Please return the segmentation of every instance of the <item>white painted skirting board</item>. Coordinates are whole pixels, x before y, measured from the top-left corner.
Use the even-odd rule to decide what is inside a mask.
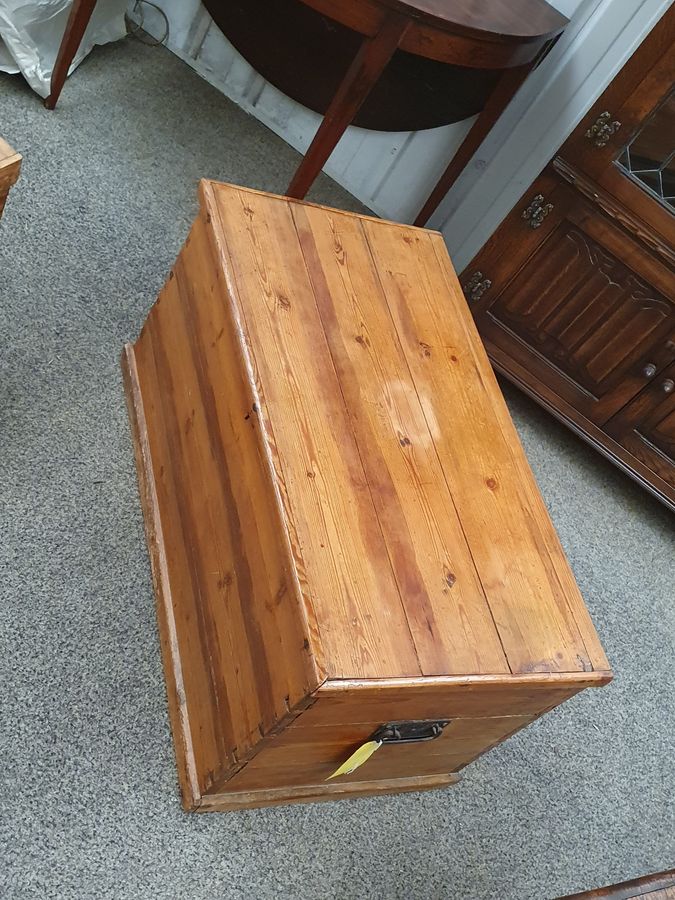
[[[462,270],[525,191],[673,0],[555,0],[554,5],[573,18],[561,40],[520,90],[429,224],[442,230],[457,269]],[[470,125],[471,119],[457,125],[415,133],[382,133],[349,128],[324,170],[377,214],[395,220],[411,222]],[[153,0],[166,12],[170,25],[168,47],[216,87],[301,152],[305,151],[318,125],[319,116],[286,97],[255,72],[215,26],[199,0]],[[148,12],[145,27],[153,33],[162,26]]]

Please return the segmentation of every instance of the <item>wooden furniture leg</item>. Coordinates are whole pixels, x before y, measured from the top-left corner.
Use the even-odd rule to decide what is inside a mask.
[[[50,94],[44,102],[46,109],[54,109],[58,100],[74,57],[79,47],[96,4],[97,0],[74,0],[52,74],[50,89]]]
[[[387,17],[378,33],[373,37],[365,38],[336,93],[317,131],[286,192],[287,196],[302,200],[306,194],[344,132],[353,119],[380,76],[399,44],[410,24],[410,20],[394,14]]]
[[[506,69],[484,108],[449,163],[415,220],[413,225],[423,227],[436,209],[482,142],[532,69],[532,64]]]

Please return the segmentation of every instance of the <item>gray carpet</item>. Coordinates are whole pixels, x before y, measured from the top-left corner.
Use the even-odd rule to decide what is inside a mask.
[[[674,692],[673,519],[668,512],[524,398],[509,389],[508,399],[543,492],[615,669],[614,684],[576,698],[467,769],[461,785],[447,792],[193,817],[180,812],[145,545],[118,361],[123,342],[135,337],[196,212],[196,181],[201,175],[273,190],[285,188],[297,154],[202,81],[169,52],[129,41],[97,51],[68,83],[57,113],[47,113],[20,80],[0,75],[0,133],[25,155],[23,173],[0,224],[1,421],[0,642],[1,760],[0,899],[37,898],[310,898],[486,898],[538,900],[675,866],[673,779]],[[313,192],[323,202],[353,209],[357,203],[325,178]]]

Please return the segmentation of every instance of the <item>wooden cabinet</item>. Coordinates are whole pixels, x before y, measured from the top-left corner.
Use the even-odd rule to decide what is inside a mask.
[[[186,808],[212,810],[435,787],[450,784],[470,761],[581,689],[609,681],[609,667],[524,455],[448,258],[441,234],[210,182],[202,184],[200,215],[137,341],[125,352],[125,367],[181,783]],[[357,770],[331,777],[363,744],[378,748]]]
[[[461,277],[478,327],[495,366],[669,503],[675,504],[675,456],[672,438],[670,374],[675,363],[675,95],[672,91],[675,10],[669,11],[535,183]]]

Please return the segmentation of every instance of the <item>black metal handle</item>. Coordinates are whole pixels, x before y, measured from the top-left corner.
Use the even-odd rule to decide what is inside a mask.
[[[428,741],[439,737],[443,730],[450,720],[413,720],[411,721],[391,722],[383,725],[371,736],[370,740],[386,743],[407,743]]]

